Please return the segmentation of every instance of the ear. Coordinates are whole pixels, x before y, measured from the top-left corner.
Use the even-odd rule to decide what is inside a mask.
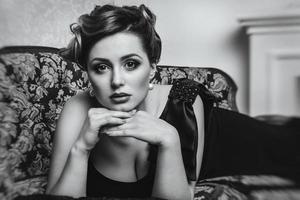
[[[152,63],[151,66],[150,77],[148,78],[153,79],[157,70],[157,65],[154,63]]]

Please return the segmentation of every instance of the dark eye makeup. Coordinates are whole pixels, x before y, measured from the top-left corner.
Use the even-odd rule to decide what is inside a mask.
[[[125,61],[124,66],[125,69],[131,71],[137,68],[138,68],[138,67],[141,63],[141,62],[134,59],[129,59]]]
[[[96,63],[92,65],[92,68],[98,73],[102,73],[109,70],[111,67],[109,65],[102,63]]]
[[[98,58],[96,59],[90,63],[91,69],[97,73],[102,74],[100,73],[104,73],[110,70],[112,70],[113,66],[110,62],[106,62],[106,60]],[[130,56],[126,57],[128,58],[123,58],[121,62],[122,62],[122,66],[125,70],[130,71],[132,71],[136,69],[140,66],[142,62],[136,58],[130,58]]]

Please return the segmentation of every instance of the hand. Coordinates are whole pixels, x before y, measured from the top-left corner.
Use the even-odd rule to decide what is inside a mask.
[[[176,129],[172,126],[166,122],[160,119],[154,117],[146,112],[142,111],[138,111],[131,117],[124,120],[127,122],[117,126],[112,127],[108,127],[103,130],[104,133],[110,136],[115,137],[119,136],[132,137],[149,143],[154,144],[165,147],[173,145],[178,145],[179,141],[179,137]]]
[[[78,139],[76,144],[83,150],[90,151],[96,145],[100,138],[100,134],[98,133],[102,133],[102,129],[105,127],[112,127],[120,125],[126,123],[126,119],[128,119],[134,115],[135,111],[136,110],[129,112],[115,111],[109,110],[105,108],[91,108],[88,112],[86,119],[84,123]]]

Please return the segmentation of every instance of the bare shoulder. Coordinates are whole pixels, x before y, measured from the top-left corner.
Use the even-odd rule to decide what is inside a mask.
[[[88,93],[89,92],[81,92],[77,94],[69,99],[65,104],[64,109],[69,109],[71,106],[73,111],[74,110],[75,112],[79,110],[82,111],[82,109],[87,109],[91,106],[93,102],[91,98]]]
[[[202,100],[200,96],[198,95],[197,95],[195,100],[193,104],[193,108],[197,123],[197,124],[199,128],[198,132],[199,131],[201,131],[200,129],[204,127],[204,105]]]
[[[82,92],[72,97],[66,102],[62,111],[59,118],[56,129],[56,137],[68,137],[69,140],[70,138],[71,137],[77,137],[85,119],[89,108],[91,107],[92,103],[91,99],[87,93],[86,92]]]
[[[57,126],[57,132],[60,132],[62,129],[62,132],[78,132],[78,130],[75,131],[74,129],[80,129],[85,119],[89,109],[93,105],[93,101],[91,97],[86,93],[88,92],[81,92],[70,98],[65,104],[59,119]]]
[[[196,176],[198,177],[200,173],[200,168],[201,170],[203,156],[204,146],[204,111],[203,102],[199,95],[198,94],[193,105],[193,107],[196,119],[198,131],[198,142],[196,168]],[[196,182],[192,182],[191,184],[193,187],[194,189]]]
[[[201,113],[205,111],[203,110],[204,108],[203,102],[200,96],[198,94],[193,105],[193,107],[196,112],[201,112],[199,113],[203,114]]]

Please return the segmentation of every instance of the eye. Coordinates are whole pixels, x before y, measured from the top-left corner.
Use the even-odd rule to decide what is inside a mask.
[[[110,68],[111,67],[106,64],[100,63],[95,65],[94,66],[94,70],[99,73],[103,73],[109,70]]]
[[[124,67],[128,70],[133,70],[137,68],[140,64],[140,62],[133,60],[129,60],[125,63]]]

